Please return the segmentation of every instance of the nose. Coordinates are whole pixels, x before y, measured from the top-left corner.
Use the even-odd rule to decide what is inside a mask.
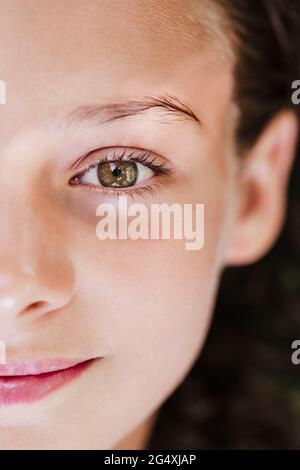
[[[43,316],[62,308],[69,303],[73,292],[73,272],[72,267],[64,250],[64,244],[62,238],[63,231],[50,222],[54,219],[49,212],[38,211],[35,204],[18,200],[14,205],[7,203],[7,208],[1,205],[0,224],[1,229],[0,242],[0,331],[13,320],[21,317],[34,318]]]
[[[71,283],[66,282],[66,274],[58,276],[51,275],[48,263],[47,270],[47,278],[42,272],[45,266],[41,267],[41,270],[33,269],[29,266],[15,265],[12,262],[6,269],[4,263],[1,263],[0,278],[0,324],[2,321],[9,321],[10,318],[33,314],[37,316],[43,315],[61,308],[69,302],[71,295]]]

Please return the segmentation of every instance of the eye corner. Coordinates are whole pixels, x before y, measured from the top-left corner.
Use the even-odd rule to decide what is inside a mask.
[[[68,185],[73,186],[77,186],[81,184],[80,177],[80,175],[78,174],[76,175],[71,177],[68,181]]]

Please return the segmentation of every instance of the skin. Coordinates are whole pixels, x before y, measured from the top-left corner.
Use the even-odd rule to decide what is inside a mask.
[[[226,266],[253,262],[268,250],[278,235],[284,217],[286,188],[297,136],[297,124],[293,115],[284,112],[275,118],[243,161],[236,153],[234,131],[238,114],[232,100],[234,82],[232,53],[217,24],[207,23],[209,12],[205,1],[193,19],[194,1],[174,1],[170,10],[168,1],[154,0],[85,0],[60,1],[1,0],[0,56],[0,78],[7,83],[7,104],[0,107],[0,157],[2,165],[0,176],[0,338],[7,343],[7,362],[54,358],[77,358],[81,360],[102,357],[77,379],[60,390],[33,404],[0,407],[0,449],[39,449],[124,449],[146,447],[157,412],[162,404],[187,375],[203,346],[210,323],[220,275]],[[99,240],[96,236],[96,208],[100,202],[118,202],[113,195],[68,184],[73,174],[70,167],[84,154],[103,147],[148,149],[172,169],[172,176],[156,177],[155,194],[135,195],[135,203],[203,203],[206,209],[204,250],[187,252],[182,240]],[[200,121],[172,117],[157,108],[135,116],[96,126],[86,122],[67,124],[66,115],[78,107],[125,101],[163,93],[174,95],[190,107]]]

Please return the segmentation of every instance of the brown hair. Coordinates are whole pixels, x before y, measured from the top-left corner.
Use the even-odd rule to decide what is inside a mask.
[[[237,59],[235,71],[235,100],[240,111],[240,120],[237,135],[238,144],[242,150],[251,146],[269,121],[276,113],[283,109],[292,109],[300,116],[299,108],[293,107],[291,96],[291,86],[293,81],[300,77],[300,42],[299,38],[300,22],[300,9],[299,0],[291,0],[287,3],[283,0],[215,0],[220,5],[228,19],[231,26],[230,34]]]

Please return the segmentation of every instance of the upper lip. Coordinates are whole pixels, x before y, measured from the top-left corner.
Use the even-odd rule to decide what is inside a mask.
[[[21,362],[14,362],[6,364],[0,364],[0,377],[26,376],[31,375],[37,375],[49,373],[63,370],[68,369],[74,367],[79,364],[83,363],[88,361],[85,359],[49,359],[45,360],[36,360]]]

